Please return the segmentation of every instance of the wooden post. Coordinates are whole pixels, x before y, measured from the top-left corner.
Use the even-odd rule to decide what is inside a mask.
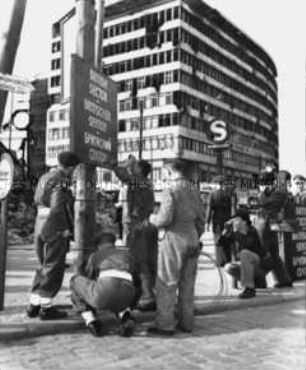
[[[0,72],[2,73],[11,74],[13,70],[16,55],[20,39],[21,31],[24,19],[25,12],[27,0],[11,0],[10,14],[10,18],[7,26],[0,35],[1,42],[0,45]],[[7,91],[0,90],[0,128],[2,122],[6,104],[7,98]]]
[[[1,312],[4,308],[5,285],[6,266],[7,246],[7,198],[3,199],[5,200],[0,201],[0,268],[0,310]]]
[[[103,30],[104,10],[104,0],[97,0],[98,4],[97,11],[97,27],[96,32],[95,53],[95,68],[99,71],[101,70],[102,64],[102,55],[103,35]]]
[[[78,166],[76,176],[76,190],[75,213],[75,243],[79,252],[76,263],[76,268],[77,272],[82,274],[88,257],[93,249],[93,245],[95,228],[95,205],[96,195],[95,191],[96,171],[95,166],[87,164],[82,164]],[[76,53],[88,63],[94,65],[94,58],[95,32],[94,28],[95,22],[95,9],[93,0],[76,0],[77,31],[76,40]]]

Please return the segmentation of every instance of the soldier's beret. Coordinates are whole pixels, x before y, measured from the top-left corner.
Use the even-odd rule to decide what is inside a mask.
[[[68,151],[64,151],[64,152],[59,153],[58,158],[58,163],[65,167],[72,167],[77,166],[80,162],[80,160],[78,156],[77,155],[73,153]]]

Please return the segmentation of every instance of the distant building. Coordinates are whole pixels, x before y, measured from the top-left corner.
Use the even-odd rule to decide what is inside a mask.
[[[103,70],[118,83],[118,162],[124,161],[131,153],[137,156],[139,148],[140,106],[143,105],[143,158],[151,161],[153,168],[153,177],[156,189],[161,178],[162,159],[180,157],[196,164],[200,180],[205,183],[218,173],[216,153],[210,148],[211,141],[209,127],[213,120],[224,120],[229,126],[231,148],[225,151],[223,157],[224,173],[235,179],[250,179],[268,162],[278,162],[278,123],[277,72],[274,62],[263,49],[216,10],[199,0],[124,0],[106,8],[106,18],[104,24],[103,57]],[[69,56],[62,38],[62,25],[73,19],[74,9],[53,25],[51,76],[49,83],[52,105],[48,111],[47,163],[55,162],[58,151],[69,147],[69,104],[61,96],[67,73],[62,76],[63,66]],[[107,182],[115,180],[109,173],[101,173],[99,179]]]

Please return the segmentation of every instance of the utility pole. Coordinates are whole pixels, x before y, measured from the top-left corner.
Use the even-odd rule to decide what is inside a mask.
[[[9,21],[7,27],[3,29],[0,35],[0,72],[7,74],[12,74],[13,69],[16,55],[20,40],[20,37],[26,8],[27,0],[9,0],[10,4],[10,12]],[[1,127],[7,99],[7,91],[0,90],[0,127]]]
[[[76,268],[78,273],[83,273],[87,259],[93,249],[95,226],[95,206],[96,194],[95,190],[96,172],[96,167],[92,165],[83,163],[78,166],[76,176],[76,183],[75,220],[75,225],[74,229],[76,246],[79,252],[76,263]],[[95,43],[95,13],[94,0],[76,0],[77,33],[76,38],[76,54],[85,60],[89,64],[94,65],[95,55],[94,49]]]

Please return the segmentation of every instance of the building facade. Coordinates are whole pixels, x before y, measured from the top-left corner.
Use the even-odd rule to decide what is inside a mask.
[[[153,178],[157,187],[161,179],[162,159],[178,157],[195,163],[201,182],[207,182],[218,173],[217,156],[211,146],[210,123],[215,120],[225,121],[230,131],[230,147],[223,152],[223,172],[235,179],[250,179],[268,162],[278,162],[278,131],[277,72],[273,61],[264,50],[217,11],[200,0],[124,0],[106,8],[106,19],[104,23],[103,58],[103,69],[118,85],[118,161],[122,162],[131,154],[138,155],[139,147],[140,128],[143,127],[143,157],[153,164]],[[54,36],[52,42],[52,66],[54,67],[50,81],[50,91],[54,104],[49,110],[48,129],[49,140],[64,148],[70,142],[67,132],[68,108],[63,104],[58,105],[61,81],[60,70],[61,36],[59,26],[54,26]],[[101,179],[113,180],[113,176],[106,173]],[[57,115],[55,122],[51,120],[52,114]],[[47,155],[53,157],[51,148]]]

